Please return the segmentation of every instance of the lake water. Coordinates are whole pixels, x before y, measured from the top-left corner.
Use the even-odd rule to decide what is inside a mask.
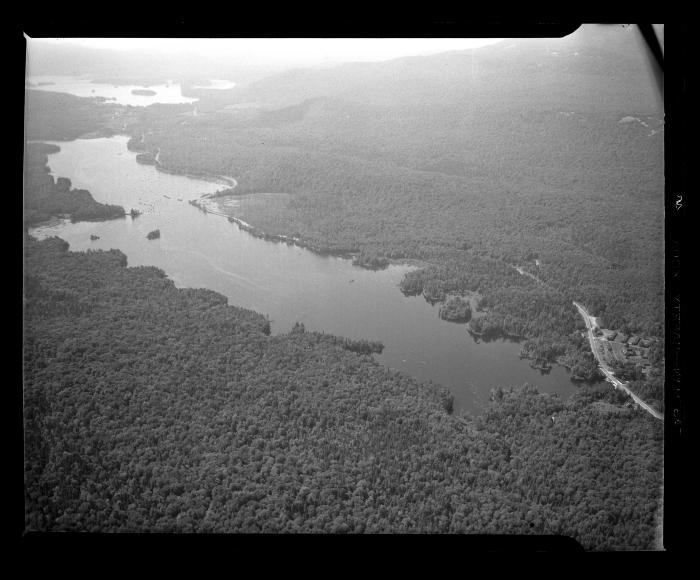
[[[135,85],[128,85],[118,86],[106,83],[92,83],[90,77],[48,76],[33,76],[28,79],[32,84],[31,89],[68,93],[81,97],[104,97],[110,99],[115,103],[123,105],[146,106],[156,103],[191,103],[198,99],[182,96],[180,84],[175,82],[145,86]],[[134,89],[139,90],[146,89],[156,91],[156,95],[135,95],[131,93]],[[42,85],[38,83],[52,83]]]
[[[354,338],[381,340],[386,348],[376,359],[382,364],[449,387],[455,396],[455,409],[476,412],[493,387],[532,383],[543,391],[567,396],[577,390],[562,367],[556,367],[546,376],[518,358],[519,344],[502,340],[478,344],[467,334],[465,326],[438,319],[438,306],[431,306],[421,297],[405,297],[397,287],[408,266],[395,266],[376,272],[355,267],[348,259],[318,256],[302,248],[257,239],[220,216],[204,213],[186,202],[221,188],[221,184],[158,172],[153,166],[137,164],[134,153],[127,150],[127,137],[120,137],[58,142],[61,152],[48,156],[52,175],[70,178],[74,187],[88,189],[97,201],[142,210],[142,216],[102,222],[71,223],[61,219],[32,229],[31,234],[39,238],[56,235],[66,240],[73,251],[118,248],[127,255],[129,265],[153,265],[163,269],[178,287],[205,287],[227,296],[230,304],[245,307],[270,316],[273,333],[287,332],[297,322],[303,322],[306,328]],[[148,241],[145,234],[160,228],[161,239]],[[91,234],[101,237],[91,242]]]

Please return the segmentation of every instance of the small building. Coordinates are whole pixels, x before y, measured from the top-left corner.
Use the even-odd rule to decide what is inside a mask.
[[[618,333],[615,339],[616,342],[625,343],[626,343],[629,338],[629,336],[625,334],[620,332],[621,333]]]
[[[632,345],[636,345],[639,343],[640,339],[641,338],[637,336],[633,336],[629,339],[628,344]]]
[[[605,339],[610,341],[614,340],[616,333],[615,331],[606,329],[603,329],[602,332]]]
[[[650,347],[651,343],[651,341],[647,339],[641,339],[639,343],[639,346],[646,348]]]

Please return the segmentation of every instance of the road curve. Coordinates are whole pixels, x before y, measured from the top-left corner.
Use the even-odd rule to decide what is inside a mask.
[[[604,374],[606,381],[610,382],[615,388],[619,388],[626,392],[638,405],[656,418],[662,421],[664,420],[664,416],[643,401],[628,388],[626,383],[624,383],[615,377],[612,371],[603,361],[595,347],[595,338],[593,332],[594,325],[588,312],[582,305],[574,301],[573,303],[576,307],[583,318],[587,328],[590,346],[592,351],[598,362],[600,370]]]

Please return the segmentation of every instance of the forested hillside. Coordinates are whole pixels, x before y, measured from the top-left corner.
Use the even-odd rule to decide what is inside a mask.
[[[394,107],[398,104],[436,106],[458,102],[468,105],[490,102],[494,107],[518,105],[523,109],[567,105],[605,108],[622,104],[634,110],[658,107],[657,98],[648,88],[633,94],[629,94],[630,87],[653,82],[642,44],[635,37],[635,31],[617,26],[584,25],[575,32],[563,38],[506,39],[500,43],[471,50],[449,52],[428,56],[411,56],[389,61],[369,63],[348,63],[330,68],[295,69],[223,91],[208,91],[202,95],[203,105],[210,101],[213,107],[234,103],[268,104],[276,108],[299,103],[308,98],[331,95],[357,102]]]
[[[108,136],[115,133],[106,127],[124,107],[107,101],[102,97],[83,98],[65,93],[36,90],[25,90],[25,139],[30,140],[72,140],[90,134],[98,134]]]
[[[663,339],[663,113],[642,47],[636,42],[631,29],[585,27],[563,39],[508,40],[479,49],[374,63],[352,63],[325,69],[299,69],[226,90],[202,91],[196,105],[158,105],[126,108],[79,99],[79,106],[61,97],[32,96],[50,101],[51,123],[31,125],[36,138],[78,134],[72,117],[78,113],[87,130],[127,131],[131,149],[159,153],[159,168],[176,172],[235,176],[240,201],[235,216],[268,233],[302,238],[307,246],[326,251],[360,253],[359,263],[375,266],[394,260],[419,260],[428,267],[408,275],[401,285],[405,291],[441,301],[450,293],[479,292],[488,313],[473,323],[490,335],[516,335],[539,341],[535,352],[550,363],[563,355],[578,365],[583,377],[592,378],[597,370],[577,332],[583,328],[572,301],[584,303],[604,327]],[[515,265],[535,275],[542,283],[516,273]]]
[[[208,290],[178,289],[159,269],[148,267],[126,268],[126,257],[119,251],[72,253],[58,237],[39,242],[26,238],[24,378],[27,530],[258,532],[400,532],[557,533],[573,536],[587,549],[651,549],[660,482],[661,424],[646,414],[621,406],[613,389],[582,387],[569,404],[529,387],[495,389],[485,414],[475,418],[450,415],[451,399],[444,390],[384,368],[345,340],[296,328],[287,335],[271,336],[265,317],[227,304],[226,298]]]
[[[62,43],[48,42],[41,38],[33,38],[28,47],[27,74],[31,76],[80,76],[89,75],[93,81],[109,84],[122,84],[151,85],[169,82],[205,83],[211,79],[235,79],[239,84],[263,77],[283,69],[284,65],[226,59],[214,54],[207,56],[198,51],[189,50],[184,42],[173,52],[165,53],[143,48],[139,50],[123,50],[111,48],[95,48],[72,42]]]
[[[229,90],[203,92],[196,113],[163,108],[131,113],[125,124],[135,150],[160,151],[161,167],[173,171],[235,175],[241,200],[235,216],[267,232],[302,238],[309,246],[329,251],[362,253],[364,264],[381,264],[391,260],[418,259],[431,266],[409,275],[402,285],[405,290],[441,300],[449,293],[478,291],[490,311],[477,322],[492,334],[517,335],[546,342],[537,351],[551,363],[565,353],[586,368],[582,376],[593,377],[596,364],[584,360],[588,347],[576,338],[581,325],[571,300],[584,302],[605,327],[663,338],[663,114],[644,54],[629,30],[586,28],[564,39],[509,40],[490,47],[426,57],[414,57],[379,63],[354,63],[328,69],[296,70]],[[533,273],[543,284],[515,273],[514,265]]]

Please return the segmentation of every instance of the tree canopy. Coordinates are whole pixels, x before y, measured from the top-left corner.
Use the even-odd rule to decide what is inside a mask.
[[[178,289],[158,268],[126,266],[126,257],[120,251],[72,253],[58,237],[38,242],[29,238],[26,243],[24,374],[25,378],[26,525],[28,530],[239,532],[393,532],[558,533],[572,536],[588,549],[651,548],[654,536],[654,519],[659,495],[662,426],[647,415],[618,405],[612,389],[582,387],[569,403],[526,386],[496,389],[486,411],[478,417],[452,415],[449,394],[440,388],[385,368],[340,338],[296,328],[286,335],[271,336],[265,317],[227,304],[226,298],[208,290]]]

